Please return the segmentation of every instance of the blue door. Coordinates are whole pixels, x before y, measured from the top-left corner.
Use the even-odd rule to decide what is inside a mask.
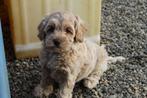
[[[1,22],[0,20],[0,98],[10,98],[10,93],[9,86],[8,77],[6,63],[4,49],[3,39],[2,35]]]

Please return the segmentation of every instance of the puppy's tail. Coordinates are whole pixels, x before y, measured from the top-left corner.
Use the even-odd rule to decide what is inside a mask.
[[[108,58],[108,62],[109,64],[119,62],[123,62],[127,59],[121,56],[113,57],[109,56]]]
[[[134,56],[131,56],[127,57],[119,56],[113,57],[109,56],[108,59],[108,63],[110,64],[111,63],[122,62],[127,61],[131,59],[135,59],[140,60],[144,58],[147,58],[147,55],[138,55]]]

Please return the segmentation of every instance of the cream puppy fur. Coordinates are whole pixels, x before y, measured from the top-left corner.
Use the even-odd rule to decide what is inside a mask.
[[[41,22],[38,27],[39,32],[38,36],[39,38],[42,42],[43,46],[40,55],[40,63],[42,67],[42,78],[40,83],[35,89],[35,95],[40,96],[41,98],[45,96],[46,97],[48,96],[55,91],[57,91],[57,98],[72,98],[72,93],[75,83],[79,81],[83,80],[83,82],[84,86],[90,89],[95,88],[98,83],[100,79],[100,78],[103,74],[108,68],[108,63],[111,62],[121,61],[125,59],[124,57],[112,57],[108,56],[107,52],[104,46],[100,45],[99,44],[100,40],[100,36],[98,35],[95,37],[86,38],[85,39],[84,34],[86,31],[84,24],[81,19],[77,16],[76,16],[69,12],[55,12],[51,14],[46,16]]]

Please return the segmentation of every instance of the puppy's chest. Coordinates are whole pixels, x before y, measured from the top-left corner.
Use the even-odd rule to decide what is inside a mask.
[[[74,64],[76,61],[77,57],[73,55],[70,53],[64,53],[60,54],[56,53],[51,53],[53,54],[50,54],[48,58],[49,58],[48,61],[47,66],[48,64],[48,67],[52,68],[56,68],[65,67],[63,68],[71,67],[73,64],[74,66]]]

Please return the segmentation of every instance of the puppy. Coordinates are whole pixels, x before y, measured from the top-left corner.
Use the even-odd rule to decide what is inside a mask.
[[[107,69],[107,64],[110,62],[122,61],[124,58],[120,56],[121,57],[109,57],[104,47],[97,44],[99,40],[95,39],[100,37],[84,38],[84,34],[87,30],[82,21],[78,16],[76,16],[69,12],[55,12],[50,15],[47,15],[41,22],[38,27],[39,32],[38,36],[41,41],[43,46],[41,51],[40,58],[40,63],[42,67],[42,78],[40,84],[36,87],[35,91],[37,96],[43,97],[44,96],[48,96],[55,91],[56,88],[57,92],[57,97],[60,98],[72,98],[72,93],[75,83],[79,81],[83,80],[83,82],[84,86],[90,89],[94,88],[98,83],[100,78]]]

